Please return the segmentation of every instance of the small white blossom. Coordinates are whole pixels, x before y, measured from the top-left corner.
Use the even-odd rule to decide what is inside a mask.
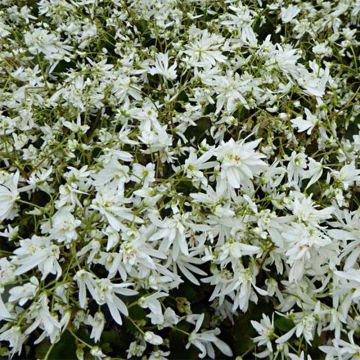
[[[8,218],[12,219],[15,215],[14,208],[15,203],[18,198],[19,194],[18,190],[19,172],[16,172],[15,174],[8,176],[1,176],[0,191],[0,221]]]
[[[232,356],[233,354],[231,350],[228,345],[217,337],[220,333],[220,329],[211,330],[200,332],[199,331],[204,319],[204,314],[201,314],[196,321],[194,331],[189,335],[188,344],[186,345],[187,349],[190,345],[193,345],[199,349],[200,351],[199,357],[202,358],[208,356],[213,359],[215,358],[215,354],[213,346],[214,345],[224,354],[227,356]]]
[[[158,74],[164,77],[165,79],[172,80],[176,79],[177,76],[176,71],[176,63],[169,67],[169,61],[168,54],[164,54],[160,53],[156,55],[155,66],[150,68],[149,72],[151,75]]]
[[[281,11],[281,18],[283,22],[284,23],[288,23],[290,22],[299,14],[300,10],[298,6],[291,5],[286,8],[282,8]]]
[[[157,335],[150,331],[146,331],[144,335],[144,340],[149,343],[153,345],[161,345],[163,343],[163,339],[158,335]]]
[[[226,180],[232,188],[238,188],[242,186],[251,187],[254,176],[259,175],[266,167],[266,163],[260,159],[265,157],[264,155],[255,151],[255,149],[261,141],[259,140],[248,142],[241,141],[237,143],[232,139],[227,142],[222,143],[217,152],[217,157],[221,164],[221,179]]]

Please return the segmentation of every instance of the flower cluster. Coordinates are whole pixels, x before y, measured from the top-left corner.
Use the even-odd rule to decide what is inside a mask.
[[[312,1],[308,0],[1,0],[0,11],[0,355],[24,359],[76,358],[80,359],[127,358],[158,359],[187,358],[350,359],[360,358],[360,158],[359,43],[356,33],[360,17],[359,0]]]

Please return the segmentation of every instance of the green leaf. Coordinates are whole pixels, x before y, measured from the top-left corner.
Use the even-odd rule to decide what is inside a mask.
[[[290,330],[294,327],[294,323],[290,320],[284,317],[281,317],[275,320],[275,328],[280,330],[286,332]]]

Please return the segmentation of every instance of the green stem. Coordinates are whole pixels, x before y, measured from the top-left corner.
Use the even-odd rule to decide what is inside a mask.
[[[87,347],[91,349],[93,348],[93,346],[89,344],[75,334],[70,327],[66,329],[70,332],[70,333],[76,340],[80,342]]]
[[[54,345],[55,347],[56,342],[52,343],[47,352],[44,358],[44,360],[48,360],[49,357],[51,352],[52,352]]]

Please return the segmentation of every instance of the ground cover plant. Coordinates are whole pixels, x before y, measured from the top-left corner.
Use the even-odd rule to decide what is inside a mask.
[[[1,0],[0,11],[0,356],[15,359],[234,359],[360,359],[360,200],[359,41],[357,35],[360,13],[359,0],[243,0]]]

